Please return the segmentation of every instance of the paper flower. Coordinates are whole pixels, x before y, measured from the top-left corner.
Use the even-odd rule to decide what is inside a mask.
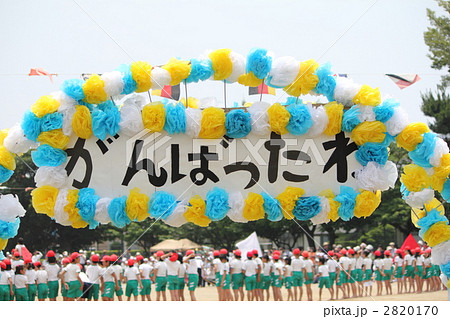
[[[45,166],[41,166],[36,172],[34,179],[37,187],[39,187],[47,185],[52,186],[59,189],[67,185],[68,179],[67,172],[63,166],[51,167]]]
[[[138,62],[133,62],[131,65],[130,72],[131,70],[132,77],[136,84],[136,90],[135,90],[137,93],[146,92],[150,90],[151,86],[151,73],[152,67],[149,63],[142,61],[136,61]]]
[[[94,219],[100,223],[103,224],[107,224],[111,222],[111,219],[108,212],[108,208],[112,200],[113,199],[107,198],[100,198],[96,205],[96,209]]]
[[[51,147],[50,145],[46,144],[39,146],[37,150],[31,152],[31,156],[33,161],[35,165],[39,167],[44,166],[51,166],[53,167],[58,166],[66,162],[67,157],[67,153],[65,151]]]
[[[250,192],[247,197],[245,201],[245,205],[243,210],[243,214],[244,218],[250,221],[255,221],[264,218],[265,213],[263,207],[264,201],[263,197],[259,194],[254,193]]]
[[[108,213],[110,217],[112,223],[115,227],[122,228],[131,223],[131,221],[128,216],[126,212],[126,205],[127,197],[125,196],[124,196],[112,199],[108,207]]]
[[[168,225],[174,227],[179,227],[187,223],[187,219],[183,216],[187,209],[187,203],[186,201],[182,201],[178,203],[177,203],[171,215],[170,215],[164,220],[162,221]]]
[[[272,131],[280,135],[288,133],[288,131],[286,127],[288,124],[291,116],[288,110],[279,103],[274,103],[267,111],[267,112],[269,116],[269,123]]]
[[[423,123],[418,122],[416,123],[410,123],[396,138],[397,145],[409,151],[413,151],[419,143],[423,142],[423,137],[422,135],[430,131],[427,125]]]
[[[29,140],[36,141],[38,137],[41,132],[41,119],[36,116],[35,114],[30,111],[26,111],[23,117],[21,124],[22,129],[24,133]]]
[[[164,129],[168,134],[172,135],[186,132],[186,118],[185,107],[180,103],[174,104],[170,103],[165,106],[165,117],[166,115]]]
[[[14,238],[17,234],[20,224],[20,219],[16,218],[14,222],[8,222],[0,220],[0,239],[5,239]]]
[[[39,135],[38,140],[41,144],[41,145],[46,144],[58,149],[66,149],[67,145],[69,144],[70,140],[69,136],[64,135],[62,131],[62,129],[58,129],[56,130],[55,130],[43,132]]]
[[[321,94],[327,97],[328,101],[331,102],[334,100],[334,92],[336,85],[336,80],[333,74],[334,74],[331,70],[331,63],[325,63],[318,68],[315,74],[319,77],[319,81],[317,85],[314,90],[317,94]]]
[[[340,205],[338,211],[339,216],[342,220],[347,221],[351,219],[354,215],[354,209],[357,195],[358,195],[353,189],[353,188],[346,186],[341,186],[340,189],[340,194],[335,197],[335,200],[340,203]]]
[[[68,203],[67,199],[68,195],[68,190],[66,189],[59,189],[58,195],[54,206],[54,212],[53,219],[58,223],[64,226],[71,226],[72,224],[70,220],[69,221],[69,216],[67,212],[63,209]]]
[[[174,209],[176,205],[176,197],[169,193],[162,191],[158,191],[153,193],[149,201],[149,213],[151,217],[158,219],[166,219],[171,214]]]
[[[291,134],[296,135],[302,135],[306,133],[314,124],[308,109],[305,104],[293,104],[295,105],[290,105],[285,108],[290,114],[289,122],[286,126],[286,128]]]
[[[295,205],[297,201],[305,192],[303,189],[295,187],[288,186],[285,190],[285,191],[279,194],[276,198],[279,202],[281,205],[283,216],[287,219],[293,219],[294,217],[292,213],[294,209]]]
[[[232,62],[229,55],[232,49],[220,49],[213,51],[209,55],[210,60],[211,58],[212,64],[212,68],[214,72],[214,77],[213,75],[214,80],[224,80],[232,74],[233,66]]]
[[[388,149],[382,145],[378,143],[373,143],[369,142],[365,143],[359,147],[355,154],[355,157],[361,165],[366,166],[370,162],[375,162],[383,166],[387,161],[388,157]]]
[[[57,111],[60,105],[60,104],[54,97],[50,95],[46,95],[39,98],[31,107],[31,112],[35,114],[37,117],[41,118],[46,115]]]
[[[196,195],[189,200],[189,205],[187,208],[186,213],[185,211],[184,216],[188,222],[194,223],[194,224],[202,227],[206,227],[210,224],[211,220],[207,217],[205,215],[206,203],[200,196]]]
[[[388,133],[393,136],[396,136],[406,128],[409,123],[408,114],[403,108],[398,107],[394,109],[394,113],[392,117],[387,121],[385,123],[387,130]]]
[[[124,89],[124,82],[122,79],[122,73],[118,71],[113,71],[111,72],[106,72],[101,75],[101,79],[103,80],[104,84],[104,90],[107,96],[113,97],[121,94]]]
[[[198,109],[187,108],[185,111],[186,117],[186,133],[189,137],[194,138],[198,138],[199,133],[201,128],[202,114],[202,110]]]
[[[381,194],[380,190],[375,193],[371,191],[363,191],[356,196],[356,200],[354,210],[354,216],[358,218],[365,218],[371,216],[372,214],[381,203]]]
[[[303,221],[308,220],[319,214],[321,210],[321,201],[319,197],[317,196],[313,196],[309,197],[300,197],[297,201],[293,210],[293,214],[298,220],[302,220]]]
[[[239,109],[240,110],[232,110],[226,114],[226,120],[225,124],[226,132],[227,136],[233,138],[242,138],[248,135],[252,130],[250,114]]]
[[[89,78],[82,86],[85,97],[84,100],[88,103],[95,104],[99,104],[107,100],[108,98],[104,88],[105,85],[103,80],[98,74],[92,74]]]
[[[92,121],[91,114],[87,106],[81,105],[77,105],[76,110],[73,116],[72,121],[72,128],[76,135],[81,138],[85,139],[89,139],[93,134],[92,127]]]
[[[380,104],[381,102],[381,94],[378,88],[374,89],[367,85],[362,85],[358,93],[354,96],[353,101],[355,104],[359,104],[371,106],[376,106]]]
[[[82,219],[89,224],[89,229],[94,229],[98,226],[99,222],[94,219],[95,215],[96,205],[97,201],[100,199],[99,196],[95,195],[95,190],[91,188],[86,188],[79,190],[78,196],[78,200],[76,206],[79,210],[78,212]]]
[[[272,197],[268,194],[264,192],[261,194],[264,200],[263,208],[267,215],[267,219],[271,221],[279,221],[283,218],[283,214],[280,202],[276,199]]]
[[[147,104],[143,109],[142,112],[142,120],[145,128],[153,132],[159,132],[163,130],[165,123],[165,113],[164,104],[160,102],[155,102]]]
[[[10,179],[14,172],[13,170],[10,170],[6,168],[1,165],[0,166],[0,184],[5,182],[9,180]]]
[[[448,225],[444,222],[438,222],[431,226],[425,233],[423,237],[423,241],[427,242],[428,246],[433,247],[443,242],[450,240],[450,226]]]
[[[331,136],[333,136],[341,132],[342,121],[344,112],[343,111],[343,105],[336,102],[331,102],[327,104],[326,104],[324,108],[328,117],[328,123],[324,131],[324,134]]]
[[[404,173],[401,174],[400,181],[404,184],[408,191],[417,192],[421,191],[421,190],[430,186],[430,179],[425,169],[417,165],[414,164],[404,165],[403,169]]]
[[[26,211],[21,204],[17,196],[12,194],[5,195],[0,195],[0,220],[8,222],[14,222],[17,217],[21,217],[25,216]]]
[[[199,138],[212,139],[217,139],[222,137],[226,134],[226,130],[225,125],[226,118],[224,110],[218,108],[210,107],[202,110],[201,128],[199,134]]]
[[[319,65],[319,64],[312,59],[305,61],[300,63],[300,70],[295,80],[283,89],[287,93],[292,96],[298,96],[307,94],[316,87],[319,81],[318,77],[315,73]]]
[[[40,123],[41,125],[40,131],[43,132],[59,129],[61,129],[63,125],[63,115],[59,113],[50,113],[52,114],[48,114],[43,117],[42,118]]]
[[[336,77],[336,85],[334,93],[334,100],[344,105],[345,106],[349,106],[354,105],[353,99],[359,91],[361,87],[361,85],[354,83],[350,78],[342,77]]]
[[[114,136],[119,132],[120,126],[119,127],[120,119],[120,114],[118,108],[110,101],[104,103],[99,105],[93,110],[92,115],[92,126],[93,134],[101,140],[105,140],[107,134]]]
[[[266,83],[270,86],[276,88],[283,88],[293,82],[294,82],[300,70],[300,63],[296,59],[292,57],[287,56],[275,59],[272,64],[272,67],[266,79]]]
[[[364,122],[356,126],[353,130],[351,134],[351,138],[357,145],[361,145],[368,142],[377,143],[381,143],[385,140],[386,136],[386,129],[385,125],[381,122],[377,121],[371,122]]]
[[[355,178],[357,181],[359,187],[365,190],[374,191],[380,190],[382,191],[387,190],[390,188],[394,188],[398,175],[398,171],[396,166],[392,161],[387,161],[385,165],[381,165],[375,162],[368,162],[362,169],[355,172]]]
[[[320,197],[320,204],[321,208],[319,213],[315,216],[310,219],[313,224],[313,225],[317,225],[327,223],[330,221],[329,214],[331,209],[330,207],[330,203],[328,198],[321,196]]]
[[[14,171],[16,168],[16,163],[13,155],[2,145],[0,145],[0,165],[9,170],[10,170]]]
[[[416,164],[422,167],[426,168],[433,167],[430,163],[430,158],[433,156],[437,139],[437,134],[430,132],[423,134],[423,139],[421,143],[419,143],[413,151],[409,152],[409,156],[412,161]]]
[[[169,72],[171,76],[171,80],[170,85],[173,86],[180,84],[182,81],[188,78],[191,71],[191,67],[189,63],[189,61],[185,61],[179,60],[175,58],[172,58],[161,68]]]
[[[376,120],[384,123],[391,119],[394,114],[395,110],[400,104],[397,100],[393,99],[387,99],[380,105],[376,106],[373,110],[375,114],[376,118]]]
[[[53,217],[54,213],[54,208],[55,204],[58,194],[58,189],[54,187],[50,186],[43,186],[34,189],[31,193],[32,199],[32,204],[36,212],[35,213],[48,215],[49,217]]]
[[[136,91],[137,87],[137,84],[133,77],[131,70],[131,65],[123,64],[122,64],[115,70],[120,72],[122,76],[122,80],[124,84],[123,89],[121,93],[125,95],[130,94]],[[102,101],[102,102],[106,101],[106,99]],[[94,103],[97,104],[102,103],[100,102],[98,103]]]
[[[205,216],[209,218],[210,220],[214,221],[218,221],[224,218],[229,210],[228,199],[228,195],[226,191],[220,188],[216,187],[207,192],[206,201],[206,205]]]
[[[212,76],[214,72],[212,68],[212,61],[209,59],[192,59],[190,60],[191,64],[191,71],[188,78],[186,79],[186,83],[190,83],[194,82],[196,83],[199,81],[204,81],[208,79]]]
[[[359,117],[361,110],[356,106],[352,106],[351,108],[345,111],[344,110],[342,121],[342,131],[349,132],[351,132],[357,125],[361,124],[361,119],[360,121]]]
[[[420,237],[423,237],[425,233],[430,227],[436,223],[440,222],[445,223],[447,226],[449,222],[448,219],[437,210],[436,209],[432,209],[431,211],[426,212],[425,216],[417,220],[417,225],[420,229],[419,234]]]
[[[82,100],[86,97],[83,91],[83,87],[84,81],[80,79],[68,79],[70,80],[65,80],[62,84],[60,88],[64,93],[70,97],[75,100]]]

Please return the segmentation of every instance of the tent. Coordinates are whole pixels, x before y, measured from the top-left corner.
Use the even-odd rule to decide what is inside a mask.
[[[202,248],[202,246],[197,244],[194,242],[190,240],[185,238],[185,239],[176,240],[172,239],[168,239],[161,242],[150,248],[151,251],[164,250],[162,251],[181,250],[195,249]]]
[[[401,247],[402,251],[403,249],[404,251],[405,247],[409,247],[410,249],[414,249],[420,247],[419,245],[412,235],[413,234],[409,234],[403,243]]]

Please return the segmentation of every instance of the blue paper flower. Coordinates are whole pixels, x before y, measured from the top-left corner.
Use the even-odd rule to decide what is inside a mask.
[[[224,218],[229,210],[228,195],[226,191],[220,188],[216,187],[207,193],[206,200],[206,205],[205,216],[209,218],[210,220],[214,221],[218,221]]]
[[[278,200],[263,192],[261,194],[264,200],[264,202],[263,207],[267,215],[267,219],[274,222],[279,221],[283,218],[283,215],[281,205]]]
[[[290,114],[291,116],[287,125],[286,128],[291,134],[296,135],[301,135],[305,134],[314,123],[308,110],[305,104],[295,104],[294,105],[290,105],[285,108]]]
[[[64,93],[75,100],[81,100],[85,98],[85,95],[83,91],[83,87],[84,81],[80,79],[68,79],[70,80],[65,80],[62,84],[60,88]]]
[[[235,138],[242,138],[246,136],[250,133],[252,128],[251,125],[251,119],[250,114],[240,109],[236,110],[232,110],[226,114],[226,121],[225,125],[228,137]]]
[[[331,70],[331,63],[326,63],[322,65],[317,69],[315,74],[318,76],[319,80],[318,84],[314,90],[316,93],[321,94],[327,97],[328,101],[334,101],[334,92],[336,85],[336,81]]]
[[[450,179],[447,179],[445,183],[444,184],[443,189],[441,193],[442,198],[446,201],[449,201],[450,199]]]
[[[0,238],[3,239],[7,239],[12,238],[16,236],[20,225],[20,218],[15,218],[17,219],[13,222],[8,222],[1,220],[0,221]]]
[[[353,190],[353,188],[346,186],[341,186],[340,189],[340,194],[335,197],[335,200],[339,202],[341,204],[338,210],[338,214],[341,219],[345,221],[347,221],[351,219],[354,215],[354,207],[356,202],[356,198],[358,194]]]
[[[63,150],[54,148],[47,144],[43,144],[38,147],[37,150],[31,152],[31,156],[33,161],[35,165],[39,167],[44,166],[48,166],[55,167],[60,165],[66,162],[67,157],[67,153]]]
[[[126,95],[135,92],[137,88],[137,84],[133,78],[132,75],[131,69],[131,65],[123,64],[122,64],[115,70],[122,73],[122,79],[124,83],[124,87],[122,93],[120,94],[124,94]]]
[[[437,139],[437,134],[430,132],[423,134],[423,141],[417,145],[416,149],[408,153],[411,160],[416,164],[422,167],[427,168],[431,168],[432,166],[429,161],[432,156],[433,156],[436,143]]]
[[[23,131],[25,135],[29,140],[36,141],[41,132],[41,118],[39,118],[35,115],[29,110],[27,111],[26,111],[22,120],[21,126]]]
[[[176,197],[169,193],[162,191],[158,191],[153,193],[150,199],[149,204],[149,213],[151,217],[156,218],[160,218],[164,220],[168,218],[172,213],[175,208],[176,204]]]
[[[297,201],[295,206],[293,210],[293,215],[299,220],[306,221],[304,220],[309,220],[321,212],[321,202],[320,198],[316,196],[311,196],[313,197],[300,197]]]
[[[191,83],[193,82],[197,83],[199,81],[203,81],[209,79],[214,73],[213,69],[212,68],[212,61],[209,59],[203,59],[205,60],[197,59],[191,59],[191,71],[189,76],[186,80],[187,83]]]
[[[184,133],[186,132],[186,118],[185,109],[186,109],[182,103],[172,104],[174,103],[168,103],[165,107],[165,120],[164,129],[167,133],[171,135],[175,134]]]
[[[430,210],[432,211],[427,212],[427,214],[423,217],[419,219],[418,218],[417,224],[420,229],[419,234],[419,236],[423,238],[423,236],[428,229],[433,225],[438,222],[445,222],[447,225],[449,221],[445,216],[446,215],[442,215],[435,209]]]
[[[399,106],[400,104],[397,100],[393,99],[388,99],[382,102],[382,104],[377,106],[373,108],[376,118],[377,121],[386,122],[392,117],[395,111],[395,108]]]
[[[95,190],[91,188],[85,188],[79,190],[78,196],[78,200],[76,206],[79,210],[79,214],[85,222],[89,223],[89,229],[95,229],[100,223],[94,220],[97,201],[101,198],[95,194]]]
[[[131,223],[131,221],[128,217],[125,210],[126,206],[127,196],[123,196],[118,198],[114,198],[110,203],[108,207],[108,214],[110,218],[112,223],[115,227],[122,228]]]
[[[54,112],[56,113],[51,113],[44,116],[41,120],[41,129],[40,127],[41,132],[44,132],[58,129],[62,128],[63,124],[63,115],[60,113]]]
[[[443,273],[448,277],[446,278],[450,278],[450,262],[448,262],[448,263],[440,265],[440,268],[442,272]]]
[[[120,113],[115,105],[110,101],[98,105],[93,111],[92,114],[92,127],[94,135],[103,141],[105,139],[107,134],[113,136],[117,134],[120,128],[119,124],[120,122]]]
[[[346,132],[351,132],[355,127],[361,123],[361,122],[358,117],[360,113],[359,107],[358,109],[356,105],[352,107],[348,110],[344,111],[342,123],[342,130]]]
[[[9,180],[13,174],[15,172],[6,168],[1,165],[0,166],[0,184],[5,182]]]
[[[385,165],[388,159],[388,149],[379,143],[367,142],[359,147],[355,154],[355,157],[361,165],[366,166],[370,162],[375,162],[381,165]]]
[[[252,72],[258,79],[263,79],[267,76],[271,69],[272,65],[272,57],[267,55],[267,50],[260,48],[254,48],[249,51],[247,58],[246,71],[248,73]]]

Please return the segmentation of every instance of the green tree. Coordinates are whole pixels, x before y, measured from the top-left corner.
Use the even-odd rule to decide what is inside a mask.
[[[450,97],[448,93],[446,93],[445,88],[438,88],[435,93],[429,91],[421,95],[422,101],[421,111],[427,116],[434,118],[434,122],[429,125],[432,131],[440,134],[442,138],[446,140],[447,144],[449,142],[450,132]]]

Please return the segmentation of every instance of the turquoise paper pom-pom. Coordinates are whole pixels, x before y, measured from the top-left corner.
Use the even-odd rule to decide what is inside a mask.
[[[271,221],[280,221],[283,217],[282,209],[280,203],[277,199],[272,197],[268,194],[264,192],[261,194],[264,200],[264,202],[263,207],[267,215],[267,219]]]
[[[319,94],[326,96],[329,102],[334,101],[334,92],[336,85],[336,80],[331,69],[331,63],[326,63],[322,65],[317,69],[315,74],[319,77],[319,81],[314,91]]]
[[[446,215],[442,215],[435,209],[430,210],[432,211],[427,212],[427,214],[423,217],[419,219],[418,218],[417,224],[420,229],[419,234],[419,236],[423,238],[424,235],[427,230],[433,225],[438,222],[446,222],[444,223],[448,225],[448,219],[444,216]]]
[[[96,203],[101,198],[95,194],[95,190],[91,188],[85,188],[79,190],[78,196],[78,200],[76,206],[79,210],[79,214],[85,222],[89,223],[89,229],[95,229],[100,223],[94,220],[96,207]]]
[[[60,113],[55,112],[55,113],[48,114],[41,118],[41,127],[40,129],[42,133],[43,132],[59,129],[62,128],[63,124],[63,115]]]
[[[226,114],[226,120],[225,124],[226,130],[226,136],[233,138],[242,138],[246,136],[250,133],[252,128],[251,125],[251,119],[250,114],[240,109],[236,110],[232,110]]]
[[[174,104],[169,102],[165,107],[165,120],[164,129],[169,135],[184,133],[186,132],[186,121],[185,106],[181,103]]]
[[[397,100],[393,99],[387,99],[380,105],[373,108],[376,118],[377,121],[386,122],[392,117],[395,111],[395,108],[399,106],[400,104]]]
[[[127,196],[123,196],[118,198],[114,198],[111,202],[108,207],[108,214],[110,218],[112,223],[115,227],[122,228],[131,223],[131,221],[128,217],[125,210],[126,206]]]
[[[449,201],[450,199],[450,179],[447,179],[445,183],[444,184],[443,189],[441,193],[442,198],[446,201]]]
[[[84,83],[84,81],[80,79],[68,79],[70,80],[65,80],[62,84],[60,88],[64,93],[70,97],[75,100],[81,100],[85,98],[85,95],[82,87]]]
[[[448,277],[446,278],[450,278],[450,262],[447,263],[442,265],[440,265],[441,272],[445,274]]]
[[[313,197],[300,197],[297,201],[293,211],[293,215],[299,220],[306,221],[304,220],[309,220],[321,212],[321,202],[320,198],[316,196],[311,196]]]
[[[114,136],[119,132],[120,126],[119,127],[120,119],[120,113],[117,107],[110,101],[98,105],[93,111],[92,114],[92,127],[94,135],[103,141],[105,139],[107,134]]]
[[[417,147],[413,151],[409,152],[409,156],[412,161],[416,164],[422,167],[427,168],[431,168],[432,166],[429,161],[432,156],[433,156],[435,147],[437,140],[437,134],[430,132],[423,134],[423,141],[417,145]]]
[[[351,219],[354,215],[354,207],[356,202],[356,198],[358,194],[353,190],[353,188],[346,186],[341,186],[340,189],[340,194],[335,197],[335,200],[339,202],[341,204],[338,210],[338,214],[341,219],[345,221],[347,221]]]
[[[149,213],[151,217],[158,219],[160,218],[164,220],[168,218],[172,213],[175,208],[176,204],[176,197],[169,193],[162,191],[158,191],[153,193],[150,199],[149,204]]]
[[[359,147],[355,154],[355,157],[361,165],[366,166],[368,162],[375,162],[381,165],[385,165],[388,159],[388,148],[382,145],[383,144],[377,143],[368,142]]]
[[[314,124],[310,114],[305,104],[293,104],[295,105],[290,105],[285,108],[290,114],[291,116],[287,125],[286,128],[291,134],[296,135],[302,135],[306,133],[309,129]]]
[[[63,150],[54,148],[47,144],[43,144],[38,147],[37,150],[31,152],[31,156],[33,161],[35,165],[39,167],[44,166],[48,166],[55,167],[61,165],[66,162],[67,157],[67,153]]]
[[[342,123],[342,130],[346,132],[351,132],[355,127],[361,123],[361,122],[358,117],[359,113],[360,115],[360,110],[355,105],[348,110],[344,111]]]
[[[6,168],[1,165],[0,166],[0,184],[5,182],[9,180],[13,174],[15,172]]]
[[[122,64],[115,70],[122,73],[122,79],[124,83],[124,87],[122,93],[126,95],[135,92],[137,88],[137,84],[133,78],[132,75],[131,69],[131,65],[123,64]]]
[[[17,219],[13,222],[8,222],[1,220],[0,221],[0,238],[3,239],[7,239],[12,238],[16,236],[20,225],[20,218],[15,218]]]
[[[247,73],[252,72],[259,79],[263,79],[267,76],[271,69],[272,65],[272,57],[267,54],[267,49],[258,48],[254,48],[250,50],[250,51],[247,57],[246,71]]]
[[[186,80],[187,83],[191,83],[193,82],[197,83],[199,81],[203,81],[209,79],[214,73],[213,69],[212,68],[212,61],[209,59],[203,59],[205,60],[197,59],[191,59],[191,71],[189,76]]]
[[[216,187],[207,193],[206,200],[206,205],[205,216],[209,218],[210,220],[214,221],[218,221],[224,218],[229,210],[228,195],[226,191],[220,188]]]
[[[39,118],[35,115],[29,110],[27,111],[26,111],[22,120],[21,125],[23,131],[25,135],[29,140],[36,141],[41,132],[41,118]]]

